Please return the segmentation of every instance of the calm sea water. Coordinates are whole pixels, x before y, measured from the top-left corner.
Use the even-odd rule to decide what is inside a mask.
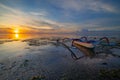
[[[71,38],[78,37],[78,35],[73,34],[75,35],[69,34],[0,34],[0,39],[23,39],[36,38],[43,38],[47,37],[45,38],[56,37],[66,37]]]
[[[88,52],[90,51],[87,49],[85,49],[84,53],[77,49],[73,48],[72,49],[75,53],[77,57],[84,56],[77,60],[74,60],[71,55],[71,52],[62,45],[57,43],[56,40],[58,38],[78,38],[81,36],[72,35],[68,34],[60,35],[38,34],[34,35],[26,34],[2,34],[4,35],[0,35],[0,79],[3,80],[14,80],[18,79],[23,80],[28,80],[35,76],[42,76],[45,78],[42,80],[59,80],[64,78],[76,80],[78,79],[87,79],[91,78],[92,79],[96,78],[99,74],[98,75],[99,70],[104,69],[109,69],[113,68],[118,69],[120,65],[120,58],[117,56],[115,56],[111,55],[111,52],[115,54],[119,55],[120,51],[120,49],[118,49],[114,48],[107,52],[107,55],[106,53],[102,53],[97,55],[89,54]],[[86,53],[90,55],[88,55],[86,57]],[[67,44],[70,42],[66,43]]]

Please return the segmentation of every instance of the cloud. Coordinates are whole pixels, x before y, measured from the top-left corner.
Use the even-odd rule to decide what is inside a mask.
[[[0,25],[5,25],[3,27],[9,26],[8,27],[10,28],[11,26],[11,28],[15,26],[27,28],[37,30],[44,29],[48,30],[53,31],[53,30],[57,32],[71,32],[84,29],[93,30],[112,30],[119,29],[120,26],[118,22],[120,21],[119,16],[116,17],[114,16],[110,18],[107,18],[110,16],[107,16],[105,20],[105,18],[100,18],[98,13],[97,15],[96,13],[97,17],[89,14],[88,15],[90,18],[91,19],[86,18],[87,15],[86,15],[88,11],[97,12],[106,12],[115,13],[117,12],[116,7],[110,4],[102,2],[102,0],[51,0],[53,1],[49,2],[53,4],[48,6],[52,6],[53,13],[54,12],[55,12],[53,15],[51,10],[50,14],[47,9],[34,10],[28,11],[27,12],[21,9],[21,10],[15,7],[14,8],[0,3]],[[60,9],[60,12],[62,11],[69,14],[66,16],[60,13],[57,12],[59,9],[58,10],[54,10],[53,7],[59,7]],[[86,14],[81,14],[82,12],[86,12]],[[78,19],[78,22],[73,19]],[[79,16],[74,14],[79,14]],[[86,17],[81,18],[81,17],[84,16]],[[52,16],[51,20],[49,17],[51,17]],[[77,18],[80,18],[80,20]],[[58,20],[59,18],[60,20],[60,21]],[[71,22],[68,21],[71,20]],[[81,19],[83,21],[80,21]],[[66,18],[66,23],[65,21]],[[70,11],[70,15],[69,13]],[[60,16],[58,15],[60,14]],[[104,14],[103,16],[105,16]],[[64,18],[61,18],[62,17]],[[52,20],[53,19],[55,20]],[[0,26],[1,27],[3,26]]]
[[[115,6],[112,5],[104,2],[101,1],[103,0],[53,0],[53,2],[52,3],[58,7],[59,7],[65,10],[70,11],[68,10],[77,11],[87,11],[88,10],[96,12],[104,11],[105,12],[110,12],[115,13],[119,11],[117,10],[116,10]]]
[[[21,25],[25,25],[29,27],[30,26],[37,29],[57,29],[61,26],[64,26],[60,24],[62,23],[59,23],[55,21],[50,20],[44,17],[45,15],[46,17],[48,13],[46,11],[38,12],[25,12],[21,10],[13,8],[10,7],[0,3],[0,8],[4,9],[4,10],[9,12],[5,13],[7,12],[3,12],[1,15],[0,22],[1,20],[0,24],[5,25],[11,26],[12,28],[12,25],[16,25],[17,26]],[[1,13],[1,9],[0,11]]]
[[[111,17],[112,18],[100,18],[88,20],[78,24],[78,25],[75,26],[79,28],[78,29],[84,28],[90,30],[120,30],[120,23],[119,25],[120,20],[118,16],[118,18],[114,17],[115,18]],[[81,26],[78,26],[79,25]]]
[[[48,13],[44,11],[40,11],[42,12],[30,12],[31,15],[40,16],[44,16],[48,15]]]

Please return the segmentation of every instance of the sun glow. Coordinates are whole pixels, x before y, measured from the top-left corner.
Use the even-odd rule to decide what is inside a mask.
[[[16,28],[13,30],[14,34],[14,39],[19,39],[20,38],[19,33],[20,35],[20,30],[17,28]]]
[[[19,32],[19,29],[15,29],[14,32],[16,34],[20,33]]]
[[[15,38],[18,39],[19,38],[19,34],[15,34]]]

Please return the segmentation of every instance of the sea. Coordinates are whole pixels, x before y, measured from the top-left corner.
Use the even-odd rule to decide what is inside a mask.
[[[71,34],[0,34],[0,80],[99,80],[98,76],[99,77],[101,77],[101,70],[103,70],[120,69],[120,49],[115,47],[110,47],[112,48],[105,47],[105,49],[98,47],[97,46],[96,51],[101,51],[98,53],[89,53],[91,49],[87,49],[83,47],[80,48],[85,51],[83,52],[79,49],[76,48],[71,45],[71,41],[68,39],[79,38],[85,35]],[[69,48],[67,48],[63,45],[59,43],[58,44],[58,39],[61,40],[66,39],[65,43]],[[120,38],[115,36],[106,36],[111,39],[119,42]],[[87,35],[88,38],[91,39],[104,37],[104,34],[103,36],[99,36],[95,35],[91,36]],[[73,53],[71,53],[70,48],[73,52]],[[72,54],[74,53],[76,55],[75,56]],[[113,79],[117,79],[119,78],[115,78]]]

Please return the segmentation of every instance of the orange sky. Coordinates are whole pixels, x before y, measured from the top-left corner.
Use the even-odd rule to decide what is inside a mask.
[[[16,33],[14,34],[19,33],[19,34],[22,33],[20,34],[25,33],[32,33],[30,34],[37,33],[64,33],[67,32],[65,33],[69,32],[67,33],[72,32],[73,29],[65,30],[67,29],[62,28],[58,30],[59,29],[50,29],[48,26],[48,29],[43,29],[45,28],[41,29],[28,28],[24,27],[13,27],[11,28],[0,28],[0,33],[4,33],[2,34],[6,33],[8,34],[12,33]]]

